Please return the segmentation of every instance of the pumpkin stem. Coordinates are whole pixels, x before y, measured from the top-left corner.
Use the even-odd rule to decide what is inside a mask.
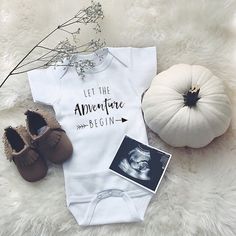
[[[197,102],[200,98],[198,95],[199,95],[200,88],[199,88],[196,86],[192,86],[192,88],[187,92],[188,93],[183,95],[184,99],[184,103],[186,107],[187,106],[191,107],[195,106]]]

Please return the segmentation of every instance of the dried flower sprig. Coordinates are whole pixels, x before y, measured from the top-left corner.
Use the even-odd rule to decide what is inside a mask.
[[[94,25],[93,30],[97,33],[101,32],[101,28],[99,20],[104,18],[101,4],[98,2],[91,1],[91,5],[86,8],[82,9],[74,16],[62,24],[58,26],[46,36],[31,49],[20,61],[10,72],[0,85],[0,89],[10,76],[19,74],[27,72],[36,69],[42,68],[46,68],[50,66],[59,66],[58,62],[63,62],[65,58],[70,62],[65,66],[70,67],[74,66],[78,74],[84,79],[84,72],[88,69],[95,67],[94,61],[86,60],[73,61],[74,55],[77,53],[82,53],[93,52],[105,46],[105,42],[100,39],[93,39],[88,42],[78,46],[76,43],[76,38],[81,34],[81,29],[79,26],[74,32],[69,29],[72,25],[81,24],[85,25],[89,24]],[[61,41],[53,48],[43,45],[44,41],[57,31],[62,31],[72,36],[73,44],[67,37],[65,40]],[[25,62],[35,49],[39,49],[43,51],[42,55],[36,57],[36,59]],[[37,63],[36,67],[31,65]],[[25,68],[29,66],[33,66],[31,68]]]

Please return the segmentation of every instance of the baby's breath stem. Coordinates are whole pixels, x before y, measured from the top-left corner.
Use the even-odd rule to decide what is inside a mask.
[[[73,17],[66,21],[62,24],[58,26],[36,44],[17,64],[10,72],[3,81],[0,85],[0,89],[10,76],[19,74],[27,72],[33,70],[50,66],[58,66],[57,62],[63,61],[64,57],[71,58],[75,53],[82,52],[87,52],[92,50],[95,51],[100,48],[104,46],[105,43],[100,41],[100,39],[96,40],[92,40],[89,42],[79,46],[72,45],[67,39],[58,43],[55,48],[50,48],[45,46],[39,45],[42,43],[54,33],[58,30],[61,30],[73,36],[73,40],[75,41],[75,35],[80,33],[80,28],[78,28],[76,32],[71,32],[65,29],[64,28],[73,24],[80,23],[87,25],[88,23],[97,24],[98,27],[92,28],[100,33],[100,26],[98,20],[104,18],[100,2],[99,4],[92,1],[90,6],[86,8],[81,10]],[[48,51],[36,59],[30,61],[21,65],[22,63],[36,48],[40,48]],[[28,69],[24,69],[20,71],[17,70],[35,62],[45,62],[44,64],[33,68]],[[65,66],[76,66],[77,70],[79,63],[74,64],[72,63]],[[80,68],[79,71],[83,71],[84,68]],[[84,47],[85,49],[77,50]],[[54,51],[53,55],[49,55]],[[82,63],[82,66],[87,66]]]

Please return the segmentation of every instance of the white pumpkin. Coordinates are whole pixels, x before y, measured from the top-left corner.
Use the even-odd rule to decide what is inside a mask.
[[[186,146],[196,148],[205,146],[211,142],[214,138],[223,134],[229,126],[231,118],[231,106],[229,98],[226,93],[224,85],[221,79],[213,75],[211,71],[202,66],[196,65],[179,64],[171,67],[169,69],[158,74],[153,80],[150,87],[144,95],[142,105],[145,120],[149,128],[155,132],[167,143],[175,147],[181,147]]]

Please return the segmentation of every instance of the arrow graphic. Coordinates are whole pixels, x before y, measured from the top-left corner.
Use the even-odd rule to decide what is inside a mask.
[[[77,129],[82,129],[87,127],[89,125],[85,124],[80,124],[82,125],[77,125]]]
[[[127,121],[127,119],[123,118],[115,120],[117,121],[121,121],[123,123]]]

